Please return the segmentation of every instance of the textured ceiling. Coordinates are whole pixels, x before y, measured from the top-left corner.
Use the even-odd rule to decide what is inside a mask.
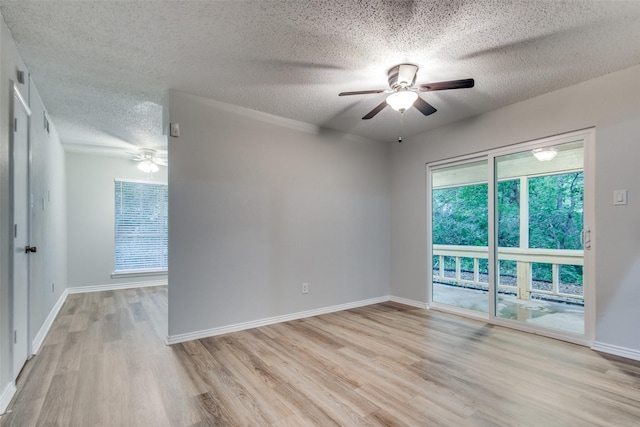
[[[162,106],[170,88],[284,117],[371,138],[392,141],[401,134],[401,114],[388,108],[367,122],[360,118],[385,98],[384,94],[347,97],[336,96],[341,91],[387,88],[387,69],[403,61],[419,65],[417,83],[467,78],[475,78],[475,88],[421,94],[438,112],[426,118],[413,108],[404,114],[404,137],[640,63],[640,1],[406,1],[293,0],[287,1],[150,1],[52,1],[32,2],[0,1],[0,8],[64,143],[129,148],[129,144],[161,147],[167,142],[162,133]]]

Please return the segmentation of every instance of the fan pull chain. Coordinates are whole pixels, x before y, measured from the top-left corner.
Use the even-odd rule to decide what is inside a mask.
[[[403,112],[400,114],[401,118],[401,133],[399,137],[398,138],[398,143],[402,143],[402,135],[404,132],[404,112]]]

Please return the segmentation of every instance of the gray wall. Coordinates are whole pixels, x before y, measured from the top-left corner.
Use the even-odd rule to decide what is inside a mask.
[[[30,257],[30,281],[29,304],[30,315],[29,330],[31,342],[43,326],[47,317],[67,286],[66,195],[65,154],[54,125],[49,121],[49,134],[44,127],[44,106],[33,81],[30,85],[30,105],[32,113],[30,123],[31,159],[31,190],[34,203],[33,204],[31,220],[31,245],[38,247],[38,252]]]
[[[20,91],[29,104],[32,111],[30,131],[32,163],[30,179],[35,205],[31,222],[32,245],[38,246],[38,253],[30,258],[31,278],[29,293],[29,341],[33,340],[66,287],[66,209],[64,153],[54,126],[50,124],[50,134],[44,133],[43,118],[45,110],[36,88],[30,80],[28,72],[17,50],[5,23],[0,17],[0,261],[0,394],[12,382],[11,297],[11,262],[10,253],[13,238],[12,232],[10,181],[10,136],[12,132],[10,106],[13,99],[11,81],[17,81],[17,69],[25,71],[25,84],[19,84]],[[56,282],[56,290],[52,293],[51,282]],[[40,201],[45,197],[44,209]]]
[[[595,202],[596,208],[596,341],[603,343],[640,351],[640,335],[637,330],[640,320],[640,178],[638,170],[640,155],[640,65],[538,97],[410,138],[403,145],[393,145],[391,159],[391,294],[426,303],[426,203],[425,163],[594,126],[596,130]],[[625,206],[612,206],[612,192],[616,189],[628,189],[629,204]],[[477,82],[476,90],[481,90],[482,82]]]
[[[10,254],[13,236],[12,231],[10,181],[10,166],[11,105],[13,97],[12,81],[17,81],[16,70],[27,70],[18,53],[10,33],[0,14],[0,394],[4,391],[6,385],[12,381],[12,358],[10,286],[11,276],[11,259]],[[23,96],[28,100],[28,84],[20,84],[20,90]]]
[[[114,267],[114,229],[115,219],[114,178],[127,179],[146,180],[149,175],[138,170],[134,161],[125,158],[79,153],[66,153],[67,175],[68,254],[68,286],[72,287],[116,284],[156,280],[166,280],[166,275],[151,275],[111,278]],[[167,167],[160,167],[160,171],[153,174],[151,180],[157,182],[167,182]]]
[[[169,310],[169,332],[171,336],[388,295],[389,291],[389,224],[388,145],[324,131],[315,133],[294,129],[290,121],[275,119],[265,115],[172,91],[170,95],[170,121],[180,123],[181,137],[170,139],[169,183],[170,187]],[[302,282],[309,282],[309,294],[301,294]]]

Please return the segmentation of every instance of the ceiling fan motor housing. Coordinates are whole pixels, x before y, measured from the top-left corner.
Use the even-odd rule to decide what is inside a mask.
[[[400,64],[393,67],[388,71],[388,79],[389,85],[391,89],[396,89],[402,87],[409,87],[414,85],[416,78],[418,67],[417,65],[409,64]]]
[[[155,160],[156,150],[151,148],[139,148],[139,152],[141,157],[146,160],[151,160],[151,161]]]

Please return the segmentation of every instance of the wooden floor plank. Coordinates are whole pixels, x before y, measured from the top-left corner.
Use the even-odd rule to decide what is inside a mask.
[[[37,422],[36,426],[68,426],[71,422],[71,415],[72,407],[77,381],[77,371],[59,374],[53,377],[41,410]]]
[[[640,362],[594,352],[579,346],[490,325],[478,321],[388,302],[170,346],[162,344],[167,330],[167,288],[163,286],[69,295],[36,357],[29,361],[18,380],[16,394],[0,426],[230,426],[316,426],[320,425],[371,426],[640,426]]]

